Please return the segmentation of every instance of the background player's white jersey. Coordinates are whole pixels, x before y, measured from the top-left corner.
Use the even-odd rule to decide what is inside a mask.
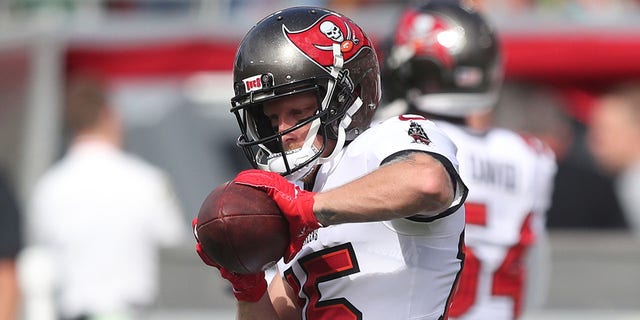
[[[473,133],[464,127],[442,122],[436,122],[450,137],[458,147],[457,157],[460,163],[460,174],[469,188],[469,194],[466,202],[465,261],[458,292],[454,297],[454,302],[449,317],[457,319],[515,319],[520,315],[524,306],[525,292],[525,259],[529,248],[544,231],[545,213],[549,205],[556,166],[553,153],[537,138],[522,136],[504,129],[493,129],[483,134]]]
[[[455,200],[448,210],[435,217],[415,217],[415,221],[404,219],[380,222],[342,224],[319,229],[310,235],[301,251],[290,264],[280,263],[278,267],[286,280],[298,294],[303,311],[303,319],[363,319],[367,320],[412,319],[441,319],[451,298],[453,287],[461,269],[464,210],[462,206],[467,189],[458,177],[455,145],[432,123],[416,116],[400,116],[388,120],[369,129],[343,149],[337,157],[320,168],[313,191],[328,190],[342,185],[375,170],[388,157],[404,150],[418,150],[430,153],[440,159],[457,181]]]

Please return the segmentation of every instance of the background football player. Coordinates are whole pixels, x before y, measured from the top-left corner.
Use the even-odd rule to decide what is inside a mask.
[[[461,176],[470,189],[466,204],[465,262],[458,291],[454,298],[450,316],[457,319],[516,319],[522,314],[527,291],[536,294],[538,303],[545,287],[544,273],[535,279],[539,287],[526,290],[527,261],[539,263],[532,271],[541,272],[545,265],[544,246],[531,250],[536,243],[544,244],[545,235],[545,213],[550,204],[553,180],[556,168],[554,155],[546,145],[536,138],[489,126],[489,115],[498,100],[502,82],[502,63],[500,47],[493,29],[479,13],[454,1],[429,1],[422,5],[409,7],[401,14],[394,34],[388,43],[383,69],[385,92],[393,102],[381,110],[379,116],[407,112],[424,116],[435,121],[457,145]],[[533,303],[535,297],[531,293],[529,302]]]

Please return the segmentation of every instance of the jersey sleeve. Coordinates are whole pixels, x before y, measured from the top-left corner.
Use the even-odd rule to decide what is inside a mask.
[[[457,148],[450,138],[433,122],[417,115],[401,115],[386,120],[370,130],[371,137],[366,141],[370,142],[365,146],[372,150],[369,161],[374,163],[376,167],[392,156],[401,152],[410,151],[420,151],[430,154],[445,166],[456,186],[456,193],[453,203],[446,213],[450,213],[458,209],[463,203],[468,191],[458,172]]]
[[[417,150],[439,155],[443,157],[453,165],[457,171],[458,163],[456,156],[457,148],[445,133],[436,126],[434,122],[428,120],[423,117],[415,115],[403,115],[386,120],[378,126],[374,127],[371,133],[377,136],[373,139],[369,139],[369,145],[374,152],[370,153],[380,165],[387,158],[392,155],[399,152],[409,150]]]

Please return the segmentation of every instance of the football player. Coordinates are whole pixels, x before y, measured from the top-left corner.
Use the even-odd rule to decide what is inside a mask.
[[[196,249],[205,263],[218,268],[222,276],[230,281],[237,301],[239,319],[444,319],[463,261],[464,200],[468,191],[457,171],[456,148],[449,138],[430,121],[421,116],[395,116],[370,128],[370,124],[381,97],[379,66],[373,42],[358,25],[343,15],[326,9],[309,7],[295,7],[276,12],[257,23],[239,45],[233,69],[235,94],[231,110],[237,118],[241,131],[238,143],[255,169],[240,172],[232,182],[262,188],[276,201],[289,223],[290,244],[268,289],[263,273],[246,275],[231,273],[204,254],[200,243],[196,242]]]
[[[381,110],[380,114],[411,112],[432,119],[457,144],[461,175],[470,190],[466,203],[465,261],[461,279],[449,316],[456,319],[515,319],[522,315],[526,292],[527,261],[543,262],[546,260],[529,260],[528,255],[545,251],[531,250],[533,245],[545,239],[545,213],[550,203],[553,181],[556,169],[555,158],[550,149],[538,139],[503,129],[491,128],[486,121],[498,99],[503,77],[500,47],[494,31],[481,14],[454,1],[429,1],[421,5],[408,7],[401,15],[387,51],[383,67],[385,94],[396,99]]]

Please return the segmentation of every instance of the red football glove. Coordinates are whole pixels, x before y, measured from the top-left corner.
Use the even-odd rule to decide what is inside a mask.
[[[240,172],[232,182],[259,188],[267,192],[270,197],[276,202],[289,224],[290,242],[287,251],[283,257],[286,264],[300,251],[305,240],[310,233],[323,226],[317,220],[313,211],[314,197],[315,193],[304,190],[293,184],[277,173],[253,169]]]
[[[264,272],[253,274],[238,274],[227,270],[209,257],[206,254],[203,250],[196,233],[197,218],[192,219],[192,228],[196,240],[196,244],[195,248],[197,253],[205,264],[215,267],[219,270],[222,277],[230,282],[232,286],[234,296],[240,301],[253,302],[260,300],[267,290],[267,285]]]

